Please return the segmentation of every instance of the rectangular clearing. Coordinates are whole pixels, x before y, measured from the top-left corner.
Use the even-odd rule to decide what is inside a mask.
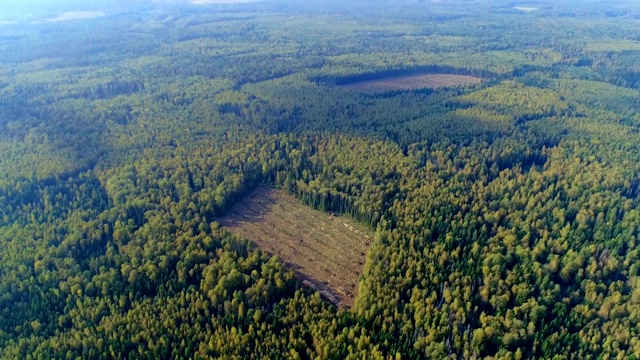
[[[443,74],[417,74],[413,75],[408,75],[389,77],[371,80],[361,81],[343,85],[340,85],[340,87],[357,91],[369,93],[383,92],[405,90],[414,90],[428,88],[435,89],[445,87],[452,87],[479,83],[481,79],[476,77],[465,75]]]
[[[238,203],[224,216],[216,220],[231,232],[239,234],[251,240],[265,251],[278,257],[295,271],[296,277],[308,287],[318,289],[325,299],[337,305],[352,307],[357,293],[357,283],[362,272],[368,246],[373,240],[373,232],[354,220],[317,211],[303,204],[294,197],[278,190],[264,186],[258,188]]]

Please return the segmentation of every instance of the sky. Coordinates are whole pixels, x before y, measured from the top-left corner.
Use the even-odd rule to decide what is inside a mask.
[[[54,18],[66,12],[101,12],[110,13],[110,10],[117,9],[130,4],[134,1],[138,3],[149,2],[152,0],[0,0],[0,22],[8,22],[41,21],[45,19]]]
[[[120,0],[105,0],[101,1],[97,0],[21,0],[0,0],[0,13],[12,10],[19,9],[46,10],[53,9],[76,8],[101,7],[119,4],[124,4],[132,1]]]

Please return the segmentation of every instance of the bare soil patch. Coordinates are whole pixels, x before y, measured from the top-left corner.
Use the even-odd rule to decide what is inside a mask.
[[[465,75],[443,74],[415,74],[413,75],[408,75],[389,77],[371,80],[355,82],[350,84],[340,85],[340,87],[363,92],[371,93],[404,90],[414,90],[428,88],[435,89],[445,87],[452,87],[479,83],[481,79],[476,77]]]
[[[357,285],[362,272],[368,246],[373,240],[373,231],[351,219],[317,211],[303,204],[291,195],[265,186],[257,189],[237,204],[224,216],[216,221],[233,233],[239,234],[253,241],[263,250],[278,257],[294,270],[297,278],[307,287],[316,288],[326,300],[340,306],[352,307],[357,293]]]

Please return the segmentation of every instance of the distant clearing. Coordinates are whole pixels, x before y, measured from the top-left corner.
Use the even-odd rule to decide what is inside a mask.
[[[445,87],[452,87],[464,85],[480,83],[481,79],[476,77],[465,75],[443,74],[418,74],[416,75],[408,75],[389,77],[372,80],[361,81],[343,85],[340,85],[340,87],[357,91],[370,93],[394,91],[401,90],[414,90],[426,88],[430,88],[435,89]]]
[[[207,4],[225,4],[244,3],[249,3],[253,2],[262,1],[263,0],[193,0],[189,3],[194,4],[200,5]]]
[[[67,21],[84,19],[88,19],[101,17],[107,15],[103,12],[88,12],[83,11],[79,12],[66,12],[61,14],[54,18],[47,19],[47,21],[54,22]]]
[[[602,41],[595,43],[590,43],[585,46],[585,50],[600,52],[619,52],[636,51],[640,51],[640,42],[636,41],[626,40],[618,40],[616,41]]]
[[[539,8],[535,7],[517,6],[518,7],[513,7],[517,10],[525,12],[529,12],[539,10]]]
[[[264,251],[277,256],[295,271],[296,277],[308,287],[316,287],[323,297],[337,305],[352,307],[357,293],[357,286],[364,264],[368,245],[374,240],[372,231],[350,219],[317,211],[301,203],[291,195],[266,187],[260,187],[232,208],[227,215],[217,220],[223,226],[233,233],[239,234],[253,241]]]

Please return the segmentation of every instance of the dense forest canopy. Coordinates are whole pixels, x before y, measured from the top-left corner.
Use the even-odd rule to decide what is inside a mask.
[[[247,3],[193,4],[187,1],[54,2],[29,0],[0,6],[0,359],[61,358],[263,358],[640,359],[640,4],[635,1],[346,1],[269,0]],[[313,290],[302,287],[286,264],[238,235],[232,235],[216,221],[257,186],[271,186],[291,194],[310,207],[350,217],[375,231],[352,310],[334,307]],[[478,77],[479,83],[404,91],[358,92],[337,85],[393,75],[443,73]]]

